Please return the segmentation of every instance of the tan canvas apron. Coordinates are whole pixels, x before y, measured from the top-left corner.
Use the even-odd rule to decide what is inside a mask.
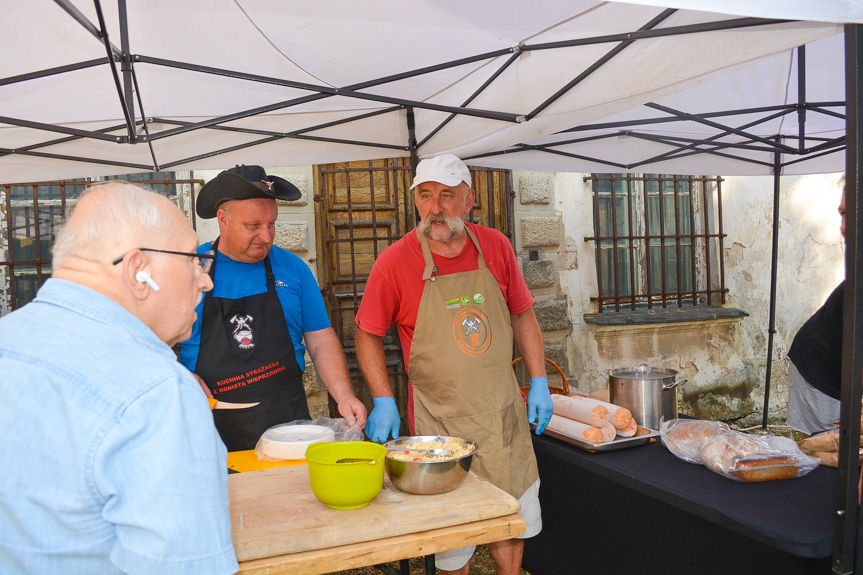
[[[465,228],[479,252],[478,269],[474,271],[435,276],[432,255],[426,238],[418,234],[425,261],[424,288],[418,312],[409,361],[409,376],[413,386],[415,432],[421,435],[445,434],[475,440],[480,447],[472,462],[471,471],[517,498],[537,479],[538,472],[525,408],[511,364],[513,344],[510,314],[496,279],[486,266],[478,241],[470,229]]]

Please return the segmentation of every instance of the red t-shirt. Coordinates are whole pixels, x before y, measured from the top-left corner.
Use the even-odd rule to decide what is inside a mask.
[[[380,336],[385,334],[392,323],[396,323],[407,369],[409,361],[411,344],[424,285],[422,278],[425,265],[419,241],[415,232],[411,231],[398,241],[385,249],[377,259],[368,279],[355,321],[360,328],[369,333]],[[511,314],[519,314],[528,310],[535,301],[523,278],[513,250],[508,238],[495,229],[466,223],[475,234],[481,247],[486,264],[498,283]],[[439,275],[477,270],[478,251],[469,237],[462,251],[453,258],[432,254]]]

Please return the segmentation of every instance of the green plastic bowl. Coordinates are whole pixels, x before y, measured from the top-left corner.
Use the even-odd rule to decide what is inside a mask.
[[[384,478],[384,459],[387,451],[384,446],[373,442],[345,441],[341,442],[319,442],[309,445],[305,454],[308,464],[311,485],[314,495],[327,506],[334,509],[354,509],[366,506],[375,498],[382,489]],[[346,462],[336,463],[343,459],[370,459],[371,461]]]

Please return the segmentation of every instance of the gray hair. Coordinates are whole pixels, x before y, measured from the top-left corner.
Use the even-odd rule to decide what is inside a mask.
[[[151,189],[123,181],[112,181],[90,187],[80,195],[76,209],[85,198],[94,194],[99,196],[98,201],[87,207],[91,210],[90,217],[73,219],[74,210],[67,218],[67,222],[58,233],[52,249],[53,257],[52,265],[56,269],[64,266],[65,260],[70,256],[99,261],[104,258],[119,256],[119,253],[110,255],[103,252],[115,248],[125,240],[136,241],[140,236],[160,237],[168,226],[164,201],[168,200]]]
[[[845,190],[846,184],[846,173],[843,173],[838,182],[838,186],[842,188],[844,193]]]

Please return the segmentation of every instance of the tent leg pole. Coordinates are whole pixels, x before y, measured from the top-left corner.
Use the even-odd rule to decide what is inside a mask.
[[[777,272],[779,224],[781,165],[781,154],[778,150],[774,155],[774,194],[772,240],[771,271],[769,306],[769,319],[764,399],[762,423],[762,430],[767,428],[769,409],[769,401],[772,371],[772,363],[775,328],[775,319]],[[776,136],[777,144],[780,140],[780,136]]]
[[[857,553],[857,549],[863,548],[863,526],[858,525],[858,485],[859,471],[858,457],[860,426],[860,409],[862,392],[861,379],[863,372],[863,266],[859,265],[859,255],[863,242],[863,204],[859,195],[863,173],[863,149],[860,139],[863,134],[863,106],[859,100],[863,95],[863,25],[845,24],[846,110],[846,226],[845,232],[846,250],[846,278],[844,294],[842,345],[840,425],[838,472],[839,477],[837,511],[834,535],[832,572],[836,574],[846,574],[863,569],[863,554]]]
[[[135,119],[134,90],[133,85],[130,52],[128,29],[127,9],[125,0],[120,0],[118,4],[120,24],[121,48],[123,55],[121,65],[121,69],[123,77],[123,82],[125,105],[129,113],[130,123],[128,133],[129,141],[134,143],[137,139],[137,133],[135,129],[136,124]]]
[[[416,167],[418,163],[417,144],[415,128],[415,120],[413,107],[407,107],[408,144],[410,153],[412,178],[416,173]]]
[[[415,128],[415,119],[413,107],[408,106],[406,110],[409,146],[411,165],[411,182],[415,178],[418,161],[417,144]],[[418,210],[414,204],[413,211],[414,223],[418,225],[421,219]],[[410,197],[410,192],[406,190],[406,195]]]

